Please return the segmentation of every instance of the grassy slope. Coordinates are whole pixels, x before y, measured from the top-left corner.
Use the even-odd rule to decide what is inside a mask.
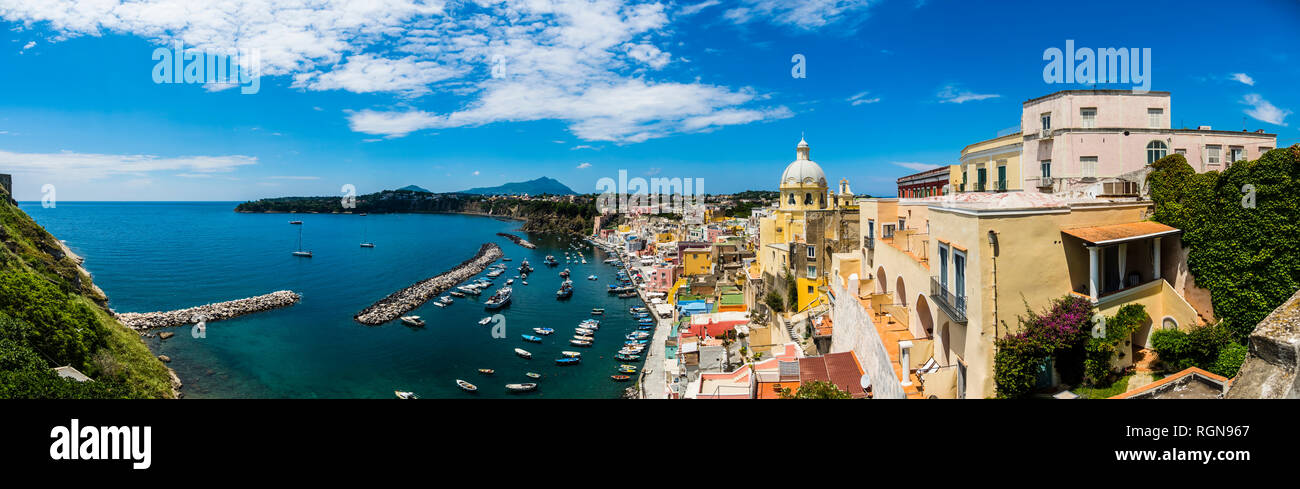
[[[77,368],[98,381],[119,384],[126,388],[115,392],[121,395],[133,397],[173,397],[167,368],[147,348],[136,333],[120,324],[100,303],[107,300],[72,258],[63,255],[57,240],[17,207],[0,196],[0,242],[0,274],[35,276],[57,287],[62,299],[73,305],[80,304],[93,313],[93,320],[104,334],[96,341],[90,353]],[[37,324],[32,325],[42,331],[77,327],[69,324]],[[8,310],[0,306],[0,312],[16,316],[20,313],[11,305]]]

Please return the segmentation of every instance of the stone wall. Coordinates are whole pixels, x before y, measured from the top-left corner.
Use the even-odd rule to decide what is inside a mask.
[[[1277,398],[1300,399],[1300,376],[1296,375],[1300,367],[1297,363],[1300,352],[1300,290],[1267,316],[1252,333],[1249,340],[1249,353],[1225,397],[1245,399]]]
[[[895,374],[891,360],[866,310],[837,283],[831,282],[836,299],[831,312],[834,322],[830,352],[834,353],[852,351],[856,354],[865,372],[871,376],[874,399],[904,399],[905,395],[899,380]]]

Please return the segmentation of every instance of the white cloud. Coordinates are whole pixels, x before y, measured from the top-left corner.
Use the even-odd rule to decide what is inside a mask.
[[[23,46],[22,50],[25,51],[30,49],[34,47],[37,43],[34,41],[30,41]]]
[[[648,77],[669,65],[673,56],[664,50],[673,34],[664,2],[645,0],[589,0],[445,2],[441,0],[389,0],[381,3],[344,0],[244,0],[228,2],[196,2],[188,0],[98,0],[89,3],[70,0],[0,0],[0,18],[14,23],[40,25],[54,31],[54,40],[111,33],[139,36],[163,46],[178,38],[194,50],[227,52],[234,47],[258,50],[263,76],[289,76],[293,87],[305,90],[341,90],[359,93],[392,93],[406,98],[406,103],[393,107],[376,106],[344,112],[356,132],[395,138],[432,128],[469,127],[510,121],[563,120],[579,138],[624,143],[790,116],[784,107],[755,107],[766,102],[754,90]],[[788,7],[772,2],[746,2],[762,12],[789,12],[801,21],[831,22],[866,2],[834,2],[816,0],[809,6]],[[409,106],[410,98],[436,91],[460,100],[449,109]],[[208,86],[213,91],[232,87]]]
[[[158,171],[178,171],[194,174],[221,173],[232,171],[241,166],[257,164],[257,157],[239,155],[223,156],[202,156],[162,157],[154,155],[121,155],[67,152],[51,153],[21,153],[0,151],[0,167],[18,173],[50,174],[69,175],[88,180],[103,178],[112,175],[129,174],[139,176]]]
[[[591,145],[577,145],[570,149],[572,150],[589,149],[593,150],[597,150],[600,148],[597,148]]]
[[[480,175],[480,171],[477,171],[477,170],[472,173],[473,176],[477,176]]]
[[[872,97],[868,98],[869,91],[864,91],[850,97],[846,100],[851,103],[852,106],[875,103],[880,101],[880,97]]]
[[[1243,73],[1235,73],[1230,75],[1230,79],[1251,86],[1255,85],[1255,80],[1247,74]]]
[[[908,162],[891,162],[892,164],[918,172],[934,169],[943,165],[939,165],[930,163]]]
[[[765,21],[773,24],[790,26],[810,31],[848,19],[852,23],[856,24],[866,18],[866,11],[874,2],[870,0],[740,0],[742,5],[728,10],[724,13],[724,17],[739,25],[755,21]]]
[[[1289,110],[1278,108],[1257,94],[1247,94],[1240,103],[1251,106],[1251,108],[1244,111],[1244,113],[1253,118],[1261,121],[1281,126],[1287,126],[1284,119],[1293,112]]]
[[[720,5],[722,3],[717,0],[708,0],[682,7],[678,12],[680,15],[687,16],[693,15],[709,7]]]
[[[579,164],[576,168],[579,169],[583,169],[590,168],[592,165],[588,162],[584,162]]]
[[[996,94],[979,94],[960,88],[957,85],[951,84],[940,89],[937,95],[940,103],[952,103],[961,104],[970,101],[975,101],[999,97],[1002,95]]]

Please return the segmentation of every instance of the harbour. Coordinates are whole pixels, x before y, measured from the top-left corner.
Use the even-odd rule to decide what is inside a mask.
[[[172,327],[201,322],[211,322],[231,319],[240,316],[294,305],[300,301],[300,295],[291,291],[281,290],[264,295],[176,310],[144,313],[122,313],[115,315],[123,325],[136,330],[146,330],[156,328]]]

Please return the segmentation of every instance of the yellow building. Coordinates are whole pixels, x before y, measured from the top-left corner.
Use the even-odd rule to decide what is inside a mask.
[[[800,312],[824,303],[823,288],[832,253],[851,246],[840,241],[857,240],[857,212],[847,179],[841,180],[839,196],[829,191],[826,177],[821,167],[810,158],[810,146],[802,138],[796,148],[796,159],[787,166],[781,177],[779,188],[779,205],[771,215],[760,220],[759,229],[760,246],[756,253],[764,277],[765,291],[775,291],[786,297],[788,288],[787,277],[793,277],[796,282],[796,303],[786,305],[793,312]]]
[[[712,250],[708,247],[694,247],[679,250],[679,254],[682,258],[683,268],[683,275],[687,276],[702,275],[711,273],[712,269]]]
[[[964,148],[961,153],[961,163],[955,171],[954,178],[957,190],[963,192],[982,192],[1023,191],[1023,186],[1020,174],[1021,168],[1020,162],[1022,143],[1021,132],[1015,133],[972,144]]]
[[[1071,294],[1090,298],[1100,315],[1112,315],[1125,304],[1142,303],[1152,320],[1138,329],[1115,362],[1116,369],[1127,367],[1142,349],[1150,346],[1151,332],[1166,328],[1186,329],[1199,324],[1198,313],[1210,317],[1207,295],[1192,283],[1187,273],[1178,230],[1146,220],[1152,203],[1130,198],[1071,198],[1031,192],[970,194],[919,199],[860,199],[862,257],[858,270],[843,269],[856,263],[847,259],[835,276],[847,299],[860,301],[874,322],[891,331],[885,350],[904,349],[925,397],[992,397],[997,393],[993,375],[994,339],[1015,333],[1026,306],[1040,312],[1055,299]],[[1047,388],[1060,381],[1050,369],[1043,372],[1040,385]],[[836,319],[836,334],[845,333],[838,328],[864,327]],[[837,348],[870,348],[866,345],[841,345]]]

